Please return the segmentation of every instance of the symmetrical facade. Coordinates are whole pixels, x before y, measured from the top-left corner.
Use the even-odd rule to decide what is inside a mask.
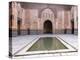
[[[78,10],[77,12],[78,8],[78,7],[74,5],[63,5],[51,4],[37,3],[21,2],[17,2],[13,1],[15,2],[10,2],[9,5],[9,13],[10,11],[9,16],[9,24],[10,36],[12,33],[12,36],[22,35],[31,34],[48,34],[46,33],[55,34],[77,34],[78,32]]]

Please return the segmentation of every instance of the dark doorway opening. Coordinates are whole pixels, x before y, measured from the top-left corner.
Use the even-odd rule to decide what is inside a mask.
[[[28,30],[28,35],[30,35],[30,29],[28,27],[27,32]]]
[[[48,20],[44,22],[44,33],[52,33],[52,22]]]
[[[21,22],[22,21],[18,20],[18,30],[17,31],[19,36],[21,33],[20,29],[21,25]]]
[[[74,20],[72,20],[71,23],[71,33],[74,34]]]
[[[65,28],[64,30],[64,34],[66,34],[67,33],[67,29]]]

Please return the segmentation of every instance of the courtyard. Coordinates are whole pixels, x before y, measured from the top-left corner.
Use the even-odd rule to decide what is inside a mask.
[[[76,5],[71,5],[55,4],[39,3],[20,2],[13,1],[9,3],[9,13],[10,11],[9,16],[9,55],[13,56],[14,57],[19,57],[19,58],[23,57],[27,57],[28,55],[33,56],[33,55],[36,56],[36,55],[38,56],[42,55],[41,56],[45,55],[54,56],[58,55],[56,56],[73,55],[77,55],[78,51],[78,9]]]
[[[77,50],[78,50],[78,36],[77,35],[67,34],[45,34],[43,35],[28,35],[22,36],[12,37],[12,55],[14,56],[26,47],[33,41],[39,38],[40,37],[53,37],[58,36],[59,37],[69,44]],[[70,53],[57,53],[58,56],[63,55],[63,56],[66,55],[77,55],[77,52],[70,52],[72,53],[68,52]],[[55,57],[55,54],[51,54],[54,55]]]

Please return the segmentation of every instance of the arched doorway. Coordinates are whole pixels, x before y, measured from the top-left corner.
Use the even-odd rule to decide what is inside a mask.
[[[44,22],[44,33],[52,33],[52,22],[48,20]]]
[[[71,20],[71,33],[74,34],[74,20]]]
[[[17,20],[19,21],[17,22],[18,26],[17,25],[18,29],[17,31],[18,35],[21,35],[21,28],[20,30],[21,24],[21,20]]]

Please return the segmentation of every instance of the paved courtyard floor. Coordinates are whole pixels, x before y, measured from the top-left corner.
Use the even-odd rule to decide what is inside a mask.
[[[26,35],[22,36],[12,37],[12,54],[18,53],[16,52],[18,51],[23,48],[23,47],[27,45],[32,41],[37,38],[42,37],[51,37],[58,36],[66,42],[68,43],[77,49],[78,49],[78,36],[77,35],[67,34],[63,35],[65,34],[46,34],[42,35]],[[63,53],[63,55],[64,55],[64,54]]]

